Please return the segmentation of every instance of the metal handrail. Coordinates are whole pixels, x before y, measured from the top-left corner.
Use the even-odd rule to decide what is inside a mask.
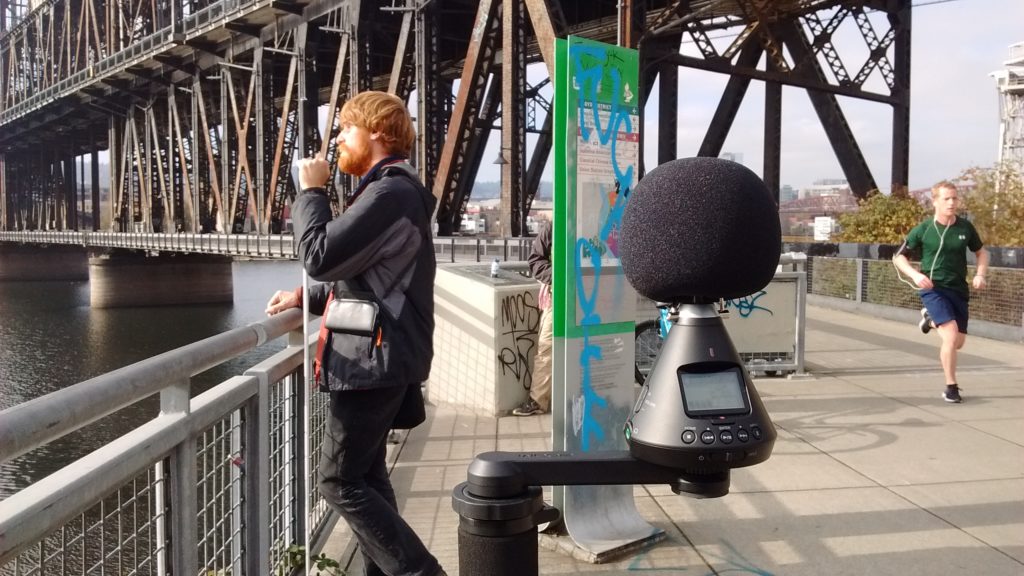
[[[0,420],[5,423],[0,429],[0,463],[14,458],[35,447],[51,442],[112,413],[161,391],[168,386],[180,382],[233,358],[268,341],[284,335],[301,324],[301,311],[290,310],[260,322],[237,328],[161,354],[0,411]]]
[[[123,543],[103,528],[106,518],[125,514],[147,526],[124,536],[147,539],[141,559],[134,551],[125,555],[159,573],[200,573],[265,574],[287,563],[286,548],[301,541],[302,527],[309,523],[314,534],[327,529],[330,520],[322,500],[314,501],[309,513],[292,503],[301,501],[302,487],[310,482],[294,463],[308,457],[299,432],[305,425],[299,419],[273,423],[274,416],[296,419],[308,387],[301,375],[305,352],[315,345],[315,337],[302,335],[302,311],[292,309],[263,321],[247,325],[165,353],[7,409],[0,412],[0,463],[75,431],[126,406],[160,393],[160,415],[91,453],[0,502],[0,572],[20,563],[34,573],[49,573],[48,566],[86,561],[64,547],[51,548],[55,533],[63,540],[87,524],[86,517],[99,508],[99,529],[90,528],[93,539],[98,533],[99,563],[121,555]],[[264,361],[191,399],[190,377],[286,334],[289,346]],[[196,469],[211,457],[230,477],[231,490],[211,490],[206,475]],[[134,489],[140,477],[151,503],[140,518],[136,501],[144,498],[132,492],[129,503],[103,508],[111,495]],[[219,549],[209,552],[210,530],[223,536]],[[138,572],[141,564],[115,567]],[[217,435],[231,437],[229,449]],[[201,523],[213,516],[215,529]],[[77,553],[84,556],[85,544],[78,542]],[[227,422],[228,432],[218,432]]]
[[[296,260],[297,254],[292,235],[160,233],[69,231],[0,231],[0,242],[43,244],[57,244],[81,246],[88,248],[119,248],[123,249],[218,254]],[[473,261],[480,262],[497,257],[504,261],[526,261],[533,239],[521,237],[497,238],[471,237],[434,237],[433,242],[438,261],[461,262]]]

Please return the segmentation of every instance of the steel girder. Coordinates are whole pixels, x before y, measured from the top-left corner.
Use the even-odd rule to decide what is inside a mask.
[[[736,0],[713,2],[687,2],[690,11],[662,29],[681,29],[691,37],[702,57],[689,56],[674,52],[661,54],[663,59],[684,66],[729,74],[731,78],[701,149],[700,155],[718,155],[750,78],[767,82],[765,109],[765,180],[776,193],[778,188],[781,129],[781,85],[801,87],[806,89],[839,162],[855,195],[862,198],[877,186],[836,97],[841,95],[889,104],[894,108],[892,187],[906,187],[908,179],[909,131],[910,0],[890,2],[855,1],[841,2],[777,2],[766,0]],[[855,74],[851,73],[832,41],[832,34],[846,22],[853,22],[868,47],[868,55]],[[707,34],[708,30],[729,30],[738,27],[739,31],[725,50],[718,50]],[[868,13],[872,10],[885,15],[889,26],[883,34],[877,34]],[[876,70],[887,93],[869,90],[866,85]],[[757,47],[766,55],[764,69],[758,69]]]
[[[503,162],[501,166],[501,235],[505,237],[526,235],[526,216],[528,212],[525,205],[526,192],[524,188],[526,163],[526,102],[522,95],[526,94],[525,7],[518,2],[506,0],[502,4],[502,118],[500,158]]]
[[[436,217],[439,235],[450,235],[460,227],[463,203],[469,199],[468,190],[458,187],[467,172],[475,172],[475,167],[468,166],[470,145],[475,138],[483,138],[482,126],[491,126],[481,116],[489,78],[496,66],[502,21],[497,15],[501,4],[498,0],[480,0],[474,24],[474,40],[470,45],[464,62],[460,84],[433,188],[434,195],[438,198]]]
[[[762,177],[767,187],[774,197],[776,205],[780,203],[781,169],[782,102],[782,85],[777,82],[766,82],[765,91],[763,171]],[[768,66],[769,70],[778,72],[773,63],[769,62]]]
[[[614,42],[621,15],[632,24],[625,40],[639,36],[645,98],[656,75],[662,75],[660,162],[675,157],[675,66],[682,65],[732,74],[701,153],[719,152],[749,79],[768,81],[765,109],[765,180],[777,190],[782,84],[807,88],[855,193],[862,194],[875,185],[834,95],[845,95],[893,105],[893,184],[906,184],[909,135],[910,0],[635,0],[621,4],[614,1],[522,0],[506,11],[499,0],[392,0],[388,6],[366,0],[331,0],[309,4],[256,0],[232,2],[176,0],[155,4],[141,0],[51,0],[45,9],[0,22],[0,151],[3,167],[1,227],[30,222],[56,226],[81,225],[70,197],[76,184],[92,190],[94,212],[99,210],[99,166],[93,161],[90,178],[75,179],[68,159],[105,148],[110,151],[111,192],[103,217],[121,216],[120,229],[249,231],[276,232],[284,228],[287,203],[295,188],[289,171],[293,155],[322,151],[334,167],[337,110],[352,92],[369,88],[419,93],[417,163],[438,199],[438,232],[445,235],[458,230],[491,128],[502,117],[505,195],[510,234],[521,234],[551,143],[549,114],[526,168],[524,110],[533,93],[522,78],[526,63],[541,58],[551,70],[552,39],[571,33]],[[869,48],[865,63],[854,66],[836,50],[831,37],[844,23],[855,26]],[[30,152],[58,139],[67,146],[62,156],[43,161]],[[342,176],[329,183],[339,211],[354,181]],[[700,57],[678,54],[683,34],[695,40]],[[739,30],[731,44],[719,49],[714,34]],[[197,18],[207,10],[221,10],[222,20],[202,24]],[[889,29],[876,31],[872,10],[888,17]],[[328,124],[318,126],[316,108],[326,103]],[[879,77],[888,93],[867,89]],[[452,82],[461,77],[459,93],[452,98]],[[52,92],[73,82],[78,91]],[[769,55],[761,70],[754,54]],[[41,104],[40,94],[60,93]]]
[[[729,80],[723,93],[707,133],[698,152],[698,156],[718,157],[737,114],[750,82],[750,77],[732,75]],[[747,40],[740,51],[736,63],[738,67],[753,68],[760,59],[763,53],[763,47],[758,43]]]
[[[418,7],[415,15],[415,84],[422,94],[418,100],[417,117],[419,129],[417,133],[417,163],[422,181],[428,189],[433,190],[436,175],[440,166],[446,133],[452,112],[452,81],[442,76],[442,59],[440,25],[440,14],[435,1]],[[405,92],[398,92],[404,98],[409,97]],[[478,157],[473,166],[480,165]],[[401,46],[396,47],[396,55]]]
[[[5,177],[3,222],[9,229],[22,230],[69,230],[69,206],[74,206],[74,173],[67,173],[72,164],[69,155],[53,151],[44,151],[31,158],[21,158],[18,163],[0,162],[0,172]],[[11,190],[19,190],[18,194],[12,194]]]
[[[892,94],[896,100],[893,104],[892,159],[892,177],[893,191],[898,186],[907,187],[909,182],[910,132],[911,40],[911,0],[901,0],[892,12],[888,16],[891,27],[896,31],[894,45],[893,82],[891,86]]]
[[[808,90],[808,95],[851,187],[858,198],[865,198],[870,191],[877,189],[877,185],[835,95],[815,90]],[[785,40],[786,45],[799,65],[795,72],[821,84],[827,84],[820,62],[815,58],[809,42],[801,29],[794,20],[781,25],[781,35]]]

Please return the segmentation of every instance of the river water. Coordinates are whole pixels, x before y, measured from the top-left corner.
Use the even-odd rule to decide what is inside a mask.
[[[89,307],[89,282],[0,282],[0,410],[4,409],[178,347],[265,318],[265,304],[276,289],[293,288],[301,282],[301,268],[296,261],[238,261],[233,264],[234,300],[232,304],[104,309]],[[0,465],[0,500],[136,427],[156,414],[159,399],[155,396],[143,402],[124,409],[57,442]],[[242,371],[285,346],[277,341],[193,378],[193,396]]]

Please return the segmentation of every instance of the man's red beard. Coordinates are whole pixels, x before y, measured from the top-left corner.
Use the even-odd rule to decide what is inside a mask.
[[[368,147],[361,147],[357,149],[350,148],[346,145],[339,146],[338,162],[338,166],[341,171],[347,174],[358,176],[362,176],[366,174],[372,166],[370,164],[371,156]]]

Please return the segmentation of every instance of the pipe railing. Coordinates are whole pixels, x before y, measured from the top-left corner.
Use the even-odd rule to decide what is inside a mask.
[[[288,547],[303,544],[307,525],[315,536],[325,530],[331,517],[315,490],[307,512],[302,499],[312,478],[304,477],[302,461],[318,453],[305,447],[303,408],[309,388],[303,377],[304,351],[316,341],[302,335],[302,312],[294,310],[196,342],[4,410],[0,414],[0,463],[14,459],[159,393],[160,414],[118,438],[0,502],[0,574],[85,573],[268,574],[290,572]],[[190,377],[284,336],[287,345],[262,362],[192,398]],[[327,408],[320,394],[310,399],[312,422]],[[311,437],[319,438],[320,430],[310,430]]]

